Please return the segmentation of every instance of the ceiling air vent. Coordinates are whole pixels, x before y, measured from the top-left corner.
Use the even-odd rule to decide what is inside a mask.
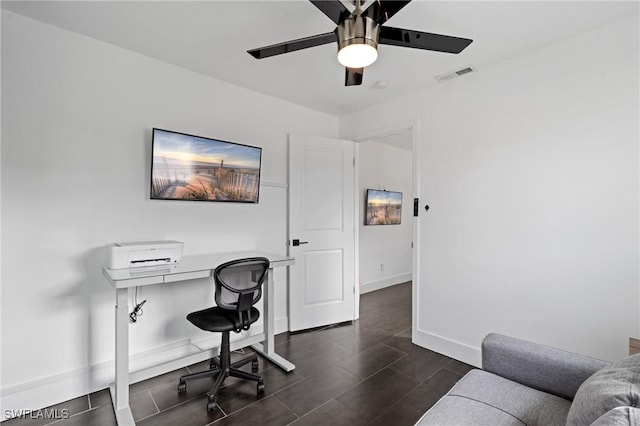
[[[467,66],[460,69],[452,71],[436,76],[435,79],[441,83],[464,75],[478,70],[472,66]]]

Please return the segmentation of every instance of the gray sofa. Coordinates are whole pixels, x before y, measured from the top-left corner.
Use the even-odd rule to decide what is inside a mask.
[[[612,364],[600,360],[554,348],[498,334],[488,334],[482,342],[482,370],[472,370],[422,416],[416,425],[492,425],[544,426],[559,425],[582,426],[640,425],[640,393],[640,354]]]

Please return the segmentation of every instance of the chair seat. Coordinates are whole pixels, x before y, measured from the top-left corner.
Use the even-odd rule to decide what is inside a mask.
[[[224,309],[216,306],[191,313],[187,315],[187,320],[200,329],[215,332],[223,332],[236,330],[242,328],[237,312]],[[251,323],[255,322],[260,318],[260,313],[258,309],[251,307],[250,312]]]

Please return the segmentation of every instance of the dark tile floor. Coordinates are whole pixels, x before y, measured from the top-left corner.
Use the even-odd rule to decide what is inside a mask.
[[[360,319],[352,323],[317,329],[301,333],[284,333],[276,336],[276,351],[296,364],[296,370],[288,374],[260,357],[260,372],[267,388],[264,395],[257,397],[255,383],[229,378],[217,399],[218,409],[212,412],[206,410],[206,391],[212,386],[212,379],[190,381],[185,395],[177,392],[178,377],[189,372],[207,369],[207,361],[132,385],[130,400],[133,415],[138,425],[243,425],[411,425],[473,367],[411,344],[411,283],[406,283],[361,295]],[[61,426],[116,425],[109,394],[107,389],[50,407],[54,411],[68,409],[69,418],[54,422]],[[51,420],[24,418],[5,421],[2,426],[35,425],[51,424]]]

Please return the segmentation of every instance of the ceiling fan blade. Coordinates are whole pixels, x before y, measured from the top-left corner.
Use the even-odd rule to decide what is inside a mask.
[[[376,0],[361,14],[370,18],[380,24],[383,24],[409,3],[412,0]]]
[[[466,48],[474,40],[450,36],[423,32],[399,28],[381,26],[379,36],[379,43],[383,44],[399,46],[457,54]]]
[[[336,35],[334,32],[326,33],[289,41],[272,45],[246,51],[256,59],[260,59],[286,53],[326,44],[336,41]]]
[[[340,0],[310,0],[310,2],[320,10],[336,24],[340,24],[345,18],[350,16],[351,12],[344,6]]]
[[[364,69],[362,68],[345,68],[345,86],[349,86],[360,85],[362,84],[363,77],[363,73]]]

